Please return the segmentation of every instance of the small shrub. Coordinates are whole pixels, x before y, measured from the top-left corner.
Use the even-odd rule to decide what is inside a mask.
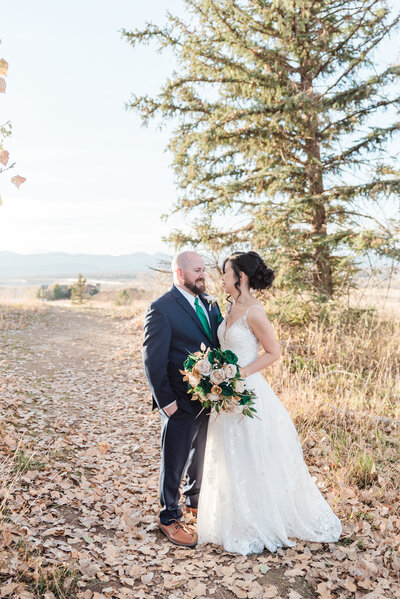
[[[78,279],[74,284],[72,288],[71,294],[71,298],[72,302],[82,304],[84,300],[86,283],[86,280],[81,273],[80,274],[79,272]]]
[[[361,489],[370,487],[378,478],[375,462],[373,457],[370,453],[364,452],[360,452],[354,457],[354,461],[349,465],[349,480],[354,483],[357,487]]]
[[[127,305],[131,304],[132,300],[132,298],[129,293],[126,289],[124,289],[120,291],[118,298],[116,301],[117,306],[118,305]]]

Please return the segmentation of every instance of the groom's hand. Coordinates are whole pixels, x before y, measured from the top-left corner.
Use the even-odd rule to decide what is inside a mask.
[[[177,411],[178,407],[177,403],[176,401],[167,407],[163,409],[165,410],[164,411],[169,418],[171,416]]]

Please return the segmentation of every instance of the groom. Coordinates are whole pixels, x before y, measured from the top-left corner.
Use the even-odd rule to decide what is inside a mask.
[[[153,396],[153,408],[158,407],[162,420],[162,449],[159,488],[161,506],[160,519],[160,529],[173,544],[194,548],[196,541],[195,536],[186,531],[181,523],[182,511],[179,505],[181,480],[186,473],[186,480],[183,490],[187,510],[196,514],[201,483],[208,418],[199,401],[192,401],[180,370],[189,353],[199,351],[202,343],[209,347],[218,347],[217,328],[221,318],[218,306],[207,302],[205,294],[205,268],[203,258],[196,253],[185,251],[174,257],[172,265],[174,284],[171,289],[148,307],[145,318],[144,327],[143,359],[145,371]]]

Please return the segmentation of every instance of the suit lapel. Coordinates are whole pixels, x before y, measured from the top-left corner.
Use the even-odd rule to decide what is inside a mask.
[[[173,286],[171,289],[171,292],[178,303],[189,315],[192,319],[195,324],[196,324],[209,343],[211,341],[201,323],[195,311],[186,298],[182,294],[182,293]],[[212,326],[211,328],[214,338],[214,332]]]

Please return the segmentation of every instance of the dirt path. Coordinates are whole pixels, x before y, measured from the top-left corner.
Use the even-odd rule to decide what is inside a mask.
[[[63,307],[53,307],[15,317],[18,325],[3,329],[0,351],[0,389],[2,393],[3,450],[8,452],[9,460],[4,469],[9,478],[19,467],[6,508],[7,518],[0,529],[3,541],[0,545],[0,597],[33,598],[76,597],[80,599],[102,599],[106,597],[164,598],[265,599],[275,597],[285,599],[351,597],[352,587],[337,596],[326,583],[334,560],[345,568],[350,547],[299,543],[296,548],[247,557],[228,554],[218,547],[210,546],[187,550],[170,545],[157,529],[158,500],[157,495],[159,459],[159,416],[151,413],[150,395],[141,368],[141,327],[131,320],[122,320],[94,310]]]

